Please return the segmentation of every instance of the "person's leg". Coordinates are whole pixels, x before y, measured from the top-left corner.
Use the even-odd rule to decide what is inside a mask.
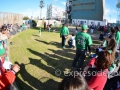
[[[44,29],[45,31],[45,27],[44,25]]]
[[[68,43],[70,48],[72,48],[72,43],[69,39]]]
[[[78,69],[81,69],[83,65],[84,61],[86,57],[86,51],[85,50],[81,50],[80,53],[80,58],[78,62]]]
[[[62,34],[62,48],[64,45],[64,36]]]
[[[78,60],[80,56],[80,50],[78,48],[76,51],[76,54],[72,63],[72,67],[75,67],[77,62],[78,62]]]
[[[72,40],[70,43],[70,48],[72,48]]]
[[[65,44],[66,40],[64,35],[62,35],[62,47],[65,48]]]
[[[68,44],[70,48],[70,41],[68,41]]]
[[[64,46],[65,48],[66,39],[64,35],[63,47]]]

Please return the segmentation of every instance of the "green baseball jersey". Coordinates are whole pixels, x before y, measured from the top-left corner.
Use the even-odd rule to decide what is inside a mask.
[[[64,35],[68,35],[69,33],[69,31],[67,27],[65,26],[63,26],[60,31],[60,36]]]
[[[88,45],[91,45],[92,44],[92,40],[90,35],[88,33],[80,32],[78,33],[77,33],[75,38],[76,42],[76,47],[82,49],[87,49]]]
[[[118,30],[115,35],[115,37],[117,44],[120,42],[120,32]]]

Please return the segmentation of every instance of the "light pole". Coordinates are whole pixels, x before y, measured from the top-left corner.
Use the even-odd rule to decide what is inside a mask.
[[[109,15],[110,19],[110,24],[111,22],[111,15]]]
[[[40,20],[42,16],[42,9],[44,6],[44,2],[43,1],[45,0],[41,0],[40,3],[39,8],[40,6]]]

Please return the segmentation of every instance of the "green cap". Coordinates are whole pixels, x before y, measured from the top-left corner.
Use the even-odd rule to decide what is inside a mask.
[[[82,30],[88,30],[89,29],[87,25],[82,25]]]
[[[0,56],[4,54],[5,54],[5,50],[2,44],[0,42]]]

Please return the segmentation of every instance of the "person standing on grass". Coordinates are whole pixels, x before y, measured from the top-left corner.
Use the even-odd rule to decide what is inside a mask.
[[[82,31],[77,33],[75,38],[76,44],[76,49],[77,47],[76,52],[76,54],[72,63],[72,68],[75,68],[76,63],[78,62],[78,65],[77,70],[80,71],[84,62],[84,61],[86,57],[86,52],[88,47],[89,49],[89,53],[91,53],[91,49],[90,45],[92,44],[92,40],[90,35],[87,33],[88,29],[88,26],[87,25],[83,25],[82,27]]]
[[[46,22],[44,22],[44,30],[46,30]]]
[[[68,37],[69,33],[69,31],[66,23],[64,24],[63,24],[62,28],[60,30],[60,36],[62,39],[62,48],[65,48],[66,38]]]

